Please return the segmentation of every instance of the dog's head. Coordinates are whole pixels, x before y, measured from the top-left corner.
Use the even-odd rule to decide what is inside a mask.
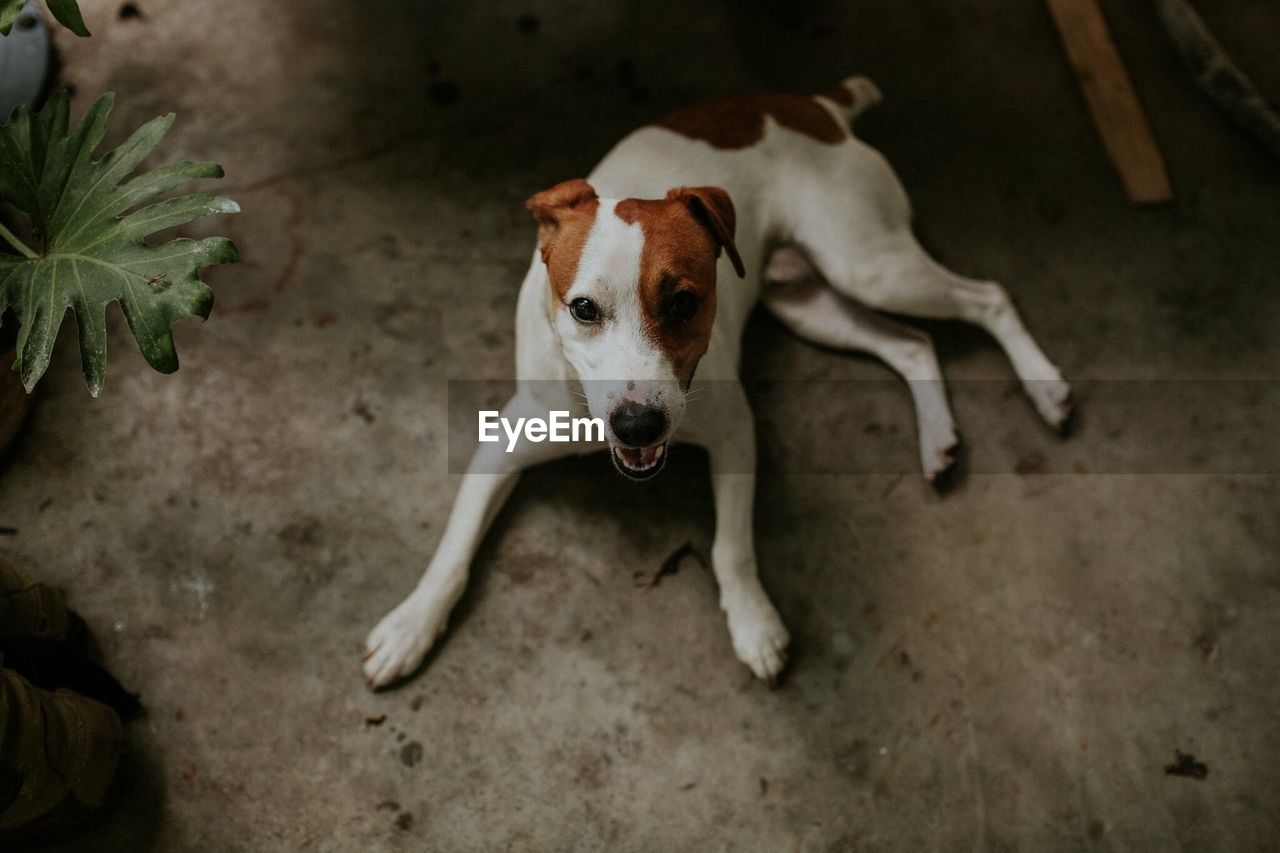
[[[666,446],[685,412],[685,397],[698,363],[709,346],[716,309],[716,265],[723,249],[740,278],[745,272],[734,242],[735,212],[727,192],[717,187],[675,188],[662,199],[601,199],[585,180],[568,181],[531,197],[527,203],[539,225],[539,246],[551,284],[551,319],[566,357],[582,381],[592,416],[604,420],[615,466],[632,479],[648,479],[664,467]]]

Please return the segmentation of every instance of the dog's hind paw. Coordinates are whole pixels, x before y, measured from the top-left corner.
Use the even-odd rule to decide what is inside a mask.
[[[375,689],[388,686],[410,675],[417,669],[436,640],[444,632],[448,613],[435,613],[429,605],[410,596],[381,620],[368,636],[363,659],[363,671],[369,687]]]
[[[1060,432],[1065,430],[1073,408],[1071,388],[1067,382],[1060,379],[1032,380],[1026,383],[1028,394],[1041,417],[1048,426]]]
[[[959,446],[959,438],[949,425],[939,436],[921,437],[921,462],[923,475],[928,482],[935,483],[952,469],[956,462]]]

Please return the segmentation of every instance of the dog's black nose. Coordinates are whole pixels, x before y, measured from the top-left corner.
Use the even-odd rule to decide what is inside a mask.
[[[636,403],[631,401],[624,401],[613,410],[610,419],[610,423],[613,433],[621,443],[631,447],[647,447],[656,443],[667,429],[667,417],[661,409]]]

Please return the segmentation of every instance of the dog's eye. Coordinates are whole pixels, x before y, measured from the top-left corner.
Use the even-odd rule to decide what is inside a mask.
[[[688,291],[680,291],[673,295],[668,304],[666,312],[668,319],[674,323],[683,323],[692,318],[698,308],[698,301],[695,295]]]
[[[569,308],[570,312],[574,319],[582,323],[592,323],[597,322],[600,318],[599,309],[593,301],[584,297],[580,297],[575,299],[570,303]]]

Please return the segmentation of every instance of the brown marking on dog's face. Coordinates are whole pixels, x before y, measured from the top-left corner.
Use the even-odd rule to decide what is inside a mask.
[[[716,309],[716,266],[721,249],[727,252],[740,278],[745,273],[734,242],[735,216],[732,200],[722,188],[710,187],[672,189],[663,200],[626,199],[617,203],[615,214],[627,223],[639,223],[644,235],[638,283],[645,332],[667,355],[682,389],[688,389],[700,359],[709,346]]]
[[[525,204],[539,224],[538,237],[541,256],[547,267],[552,289],[561,300],[568,291],[576,276],[583,248],[594,223],[599,204],[595,190],[584,179],[573,179],[559,184],[530,197]]]
[[[657,120],[654,124],[693,139],[704,141],[719,149],[742,149],[758,143],[764,136],[766,115],[771,117],[779,124],[824,144],[837,144],[850,138],[849,130],[811,96],[780,94],[756,94],[713,100],[681,108]],[[841,103],[836,90],[823,94]],[[853,95],[843,87],[838,87],[850,101]]]

